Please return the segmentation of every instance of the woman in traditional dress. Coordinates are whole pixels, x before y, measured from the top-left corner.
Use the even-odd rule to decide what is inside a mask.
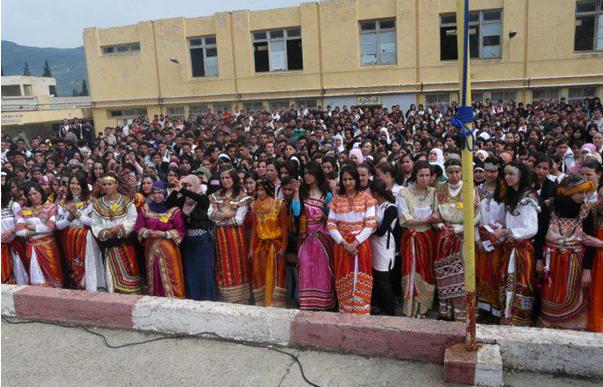
[[[226,302],[249,304],[250,290],[249,286],[250,282],[249,263],[247,259],[248,253],[248,243],[245,237],[244,222],[251,199],[244,191],[237,172],[234,168],[220,172],[221,188],[210,196],[210,206],[208,210],[208,216],[216,225],[215,236],[216,256],[216,277],[220,299]]]
[[[595,251],[583,243],[583,234],[594,235],[592,205],[585,201],[587,195],[594,191],[594,184],[578,175],[568,175],[561,182],[554,199],[550,213],[543,217],[537,240],[544,246],[543,255],[539,257],[536,266],[536,271],[544,275],[541,293],[542,302],[538,325],[543,327],[579,330],[587,330],[587,301],[588,287],[591,281],[591,266]]]
[[[186,299],[216,301],[216,294],[213,241],[211,234],[211,222],[208,217],[209,200],[208,196],[202,193],[201,183],[198,177],[194,175],[189,175],[181,178],[180,185],[168,198],[168,207],[176,206],[181,209],[185,227],[186,235],[180,247],[184,275]]]
[[[462,254],[463,234],[463,200],[461,174],[461,161],[454,159],[446,161],[445,167],[448,183],[438,186],[436,193],[436,208],[442,222],[437,225],[438,231],[436,238],[436,243],[434,267],[439,303],[439,310],[441,318],[464,321],[466,316],[465,303],[464,272],[464,263]],[[475,192],[474,208],[474,225],[478,224],[480,219],[479,208],[479,198]]]
[[[29,267],[29,281],[31,285],[37,285],[59,288],[63,286],[63,276],[58,246],[54,237],[56,214],[57,210],[55,204],[47,202],[42,188],[35,182],[25,184],[24,191],[28,200],[27,205],[17,214],[16,227],[16,235],[26,238],[26,244],[25,261]]]
[[[167,192],[165,182],[159,181],[153,184],[150,202],[144,204],[139,212],[135,227],[137,233],[140,240],[144,240],[147,278],[148,293],[153,296],[177,298],[184,298],[185,294],[182,261],[179,246],[185,234],[185,229],[181,211],[178,207],[170,207],[166,204]]]
[[[598,201],[594,210],[595,222],[595,229],[596,237],[586,235],[583,241],[585,245],[596,248],[596,253],[592,263],[591,275],[590,296],[588,310],[588,330],[592,332],[603,332],[603,185],[599,183],[598,197]]]
[[[377,202],[368,192],[360,190],[360,178],[355,165],[347,164],[342,169],[339,191],[329,205],[330,211],[328,216],[327,229],[335,242],[334,251],[334,258],[336,291],[339,303],[339,311],[345,313],[370,314],[371,297],[373,281],[372,272],[372,252],[368,239],[376,228],[375,209]]]
[[[326,228],[326,224],[328,213],[328,206],[332,198],[323,170],[318,163],[311,161],[304,167],[304,178],[300,189],[294,189],[294,195],[292,205],[293,215],[300,218],[299,225],[300,240],[298,254],[299,292],[299,303],[300,309],[313,310],[332,310],[335,305],[335,294],[332,255],[333,249],[333,242]]]
[[[501,192],[496,194],[504,204],[505,208],[503,226],[493,231],[494,240],[502,242],[503,246],[498,266],[499,276],[499,302],[501,313],[501,325],[520,325],[527,326],[532,323],[532,313],[535,296],[535,290],[536,281],[534,267],[534,248],[531,241],[538,231],[538,214],[540,210],[539,199],[536,192],[531,189],[532,184],[530,180],[529,172],[525,164],[518,162],[512,162],[504,167],[504,179]]]
[[[142,282],[134,248],[129,238],[137,219],[137,213],[134,201],[118,192],[118,179],[114,173],[108,172],[100,179],[103,195],[94,202],[92,216],[92,231],[98,241],[103,255],[105,266],[105,276],[107,283],[108,292],[129,293],[140,293]]]
[[[101,251],[91,231],[93,205],[89,200],[89,192],[86,175],[80,171],[69,179],[67,194],[64,200],[59,203],[58,214],[56,225],[58,230],[62,230],[61,237],[62,252],[68,271],[70,285],[77,289],[85,289],[89,291],[95,291],[99,288],[106,288],[106,283]]]
[[[287,292],[287,286],[285,276],[285,255],[288,239],[288,214],[283,198],[274,198],[274,184],[267,179],[260,179],[256,188],[257,197],[250,208],[253,214],[252,233],[249,257],[252,263],[252,278],[251,285],[256,305],[281,307],[285,305]]]
[[[500,198],[495,197],[499,183],[499,177],[500,161],[494,157],[488,157],[484,163],[485,181],[478,186],[478,192],[480,199],[480,223],[478,228],[476,244],[476,283],[477,307],[481,318],[485,321],[496,322],[501,316],[501,310],[499,298],[500,286],[500,274],[501,256],[503,248],[502,244],[497,242],[494,231],[501,228],[504,223],[505,207]]]
[[[372,182],[370,186],[372,195],[377,202],[376,211],[376,221],[377,227],[373,235],[369,238],[372,251],[372,265],[373,283],[372,302],[386,315],[395,316],[394,295],[391,282],[391,275],[395,260],[396,250],[396,239],[394,235],[394,228],[397,222],[396,200],[392,192],[388,189],[385,181],[379,179]],[[380,311],[374,310],[376,314]]]
[[[20,238],[16,238],[16,219],[15,214],[11,208],[13,203],[11,193],[8,185],[2,187],[1,231],[2,235],[1,254],[2,261],[1,282],[7,284],[13,284],[24,285],[28,283],[28,276],[22,261],[25,254],[24,246],[21,242]]]
[[[426,313],[432,308],[435,291],[435,279],[433,273],[433,254],[434,234],[432,225],[441,222],[434,211],[435,205],[435,188],[429,186],[434,168],[427,161],[419,161],[414,164],[412,172],[409,178],[409,185],[401,189],[397,199],[398,215],[401,226],[405,227],[401,241],[402,271],[402,285],[404,301],[403,314],[409,317],[425,318]]]

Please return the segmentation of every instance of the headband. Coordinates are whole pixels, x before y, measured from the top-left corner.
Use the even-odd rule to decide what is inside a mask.
[[[485,170],[497,170],[499,169],[499,165],[494,163],[488,162],[489,163],[485,163],[484,166]]]
[[[114,182],[117,183],[117,179],[115,177],[111,176],[106,176],[102,178],[105,180],[109,180]]]
[[[446,172],[451,171],[462,171],[462,170],[461,166],[455,165],[451,165],[445,168]]]
[[[505,173],[507,172],[511,172],[516,175],[521,176],[521,171],[518,167],[511,165],[506,165],[504,169]]]

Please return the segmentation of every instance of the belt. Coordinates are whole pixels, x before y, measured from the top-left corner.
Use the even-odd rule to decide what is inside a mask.
[[[206,235],[204,234],[208,233],[208,231],[204,229],[188,229],[190,230],[186,230],[186,236],[190,237],[194,237]]]

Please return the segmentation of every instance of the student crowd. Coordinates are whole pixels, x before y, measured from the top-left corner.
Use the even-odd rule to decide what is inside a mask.
[[[454,102],[449,107],[412,105],[408,111],[376,107],[308,108],[303,106],[254,112],[211,112],[180,117],[137,117],[96,133],[90,122],[65,121],[53,136],[29,138],[24,134],[2,136],[2,283],[10,283],[228,302],[348,313],[402,315],[419,318],[465,319],[463,239],[463,181],[457,130],[450,122],[458,108]],[[530,104],[487,100],[473,104],[476,131],[474,156],[477,295],[481,322],[603,332],[603,194],[601,158],[603,147],[603,108],[598,98],[577,101],[541,101]]]

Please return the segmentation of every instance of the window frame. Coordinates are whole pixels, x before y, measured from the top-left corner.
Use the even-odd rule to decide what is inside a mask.
[[[562,95],[561,94],[561,88],[557,87],[540,87],[538,88],[533,88],[531,92],[531,95],[532,103],[536,103],[540,101],[541,99],[546,101],[549,102],[553,99],[557,101],[559,101]],[[551,92],[552,90],[556,90],[556,94],[554,97],[540,98],[535,98],[534,94],[535,92],[544,91],[545,93],[550,90]]]
[[[147,109],[145,108],[126,108],[124,109],[112,110],[108,110],[108,112],[109,118],[116,119],[131,118],[135,118],[140,117],[141,113],[143,113],[146,117],[147,115]],[[114,112],[118,112],[122,114],[119,115],[113,115]],[[125,112],[133,112],[133,114],[128,114]]]
[[[598,96],[598,87],[595,85],[586,85],[584,86],[580,86],[568,87],[568,96],[567,101],[569,102],[584,101],[584,99],[589,98],[593,98]],[[582,90],[582,92],[579,98],[573,97],[570,95],[573,90]],[[593,94],[591,95],[586,95],[583,91],[589,89],[593,89]]]
[[[217,40],[215,35],[208,35],[204,36],[200,36],[188,37],[187,40],[189,55],[190,64],[191,78],[218,78],[220,73],[219,68],[218,50],[217,45]],[[191,52],[192,49],[197,49],[201,48],[203,52],[203,65],[204,75],[200,76],[194,76],[192,68],[193,64]],[[207,49],[216,49],[216,56],[217,66],[215,75],[208,75]],[[207,44],[206,38],[214,38],[214,43]],[[192,44],[192,40],[196,40],[201,39],[201,44]]]
[[[473,28],[477,27],[478,41],[478,53],[477,57],[470,57],[470,59],[479,60],[498,60],[503,58],[503,40],[504,36],[503,32],[504,20],[504,8],[494,8],[492,9],[483,9],[470,11],[469,30]],[[500,40],[498,46],[500,46],[500,52],[499,56],[493,57],[483,57],[482,55],[484,48],[483,37],[482,33],[484,25],[493,25],[496,24],[500,24]],[[454,33],[455,39],[458,32],[456,17],[455,13],[446,12],[439,14],[440,45],[441,43],[441,29],[444,27],[454,27]],[[484,20],[484,13],[488,12],[500,12],[500,18],[496,20]],[[450,22],[443,23],[442,18],[451,16],[455,16],[454,23]],[[456,59],[442,59],[441,52],[441,46],[440,49],[440,61],[454,61],[458,60],[458,53]],[[477,14],[477,20],[471,20],[471,17]]]
[[[595,5],[595,9],[592,11],[584,11],[578,12],[577,8],[579,3],[588,3],[588,0],[577,0],[574,8],[575,12],[575,22],[579,21],[577,17],[592,16],[595,18],[594,22],[592,39],[593,49],[589,50],[576,50],[576,26],[574,26],[574,53],[597,53],[603,51],[603,46],[599,47],[597,45],[598,41],[597,37],[599,26],[603,21],[603,0],[594,0]]]
[[[359,45],[359,60],[360,66],[380,66],[397,65],[397,37],[398,39],[397,30],[397,17],[387,18],[361,20],[358,21],[359,39],[358,43]],[[381,62],[380,41],[379,36],[380,38],[381,33],[394,32],[395,40],[394,38],[395,59],[393,62],[383,63]],[[371,34],[375,34],[376,40],[376,49],[377,57],[375,63],[363,63],[362,59],[361,38],[363,34],[366,35]],[[362,30],[362,23],[369,23],[374,22],[376,28],[368,30]],[[390,21],[394,23],[393,27],[387,28],[381,28],[381,22],[390,22]]]
[[[140,46],[140,42],[130,42],[128,43],[122,43],[118,44],[101,46],[101,54],[104,56],[122,55],[139,53],[141,48]],[[125,48],[125,50],[118,50],[121,49]]]
[[[442,92],[437,92],[433,93],[426,93],[424,96],[425,103],[424,104],[425,108],[429,107],[430,106],[432,102],[427,99],[432,96],[436,97],[436,101],[434,101],[436,105],[441,113],[446,113],[452,102],[452,100],[450,96],[450,93]],[[446,96],[447,101],[445,102],[441,101],[440,102],[438,97],[443,96],[446,95]]]
[[[258,74],[267,73],[278,73],[290,71],[303,71],[303,43],[301,26],[294,26],[290,27],[251,31],[251,45],[253,50],[255,47],[255,43],[267,43],[268,47],[268,71],[256,71],[255,57],[254,60],[254,73]],[[302,43],[302,69],[289,69],[288,51],[287,42],[290,40],[300,40]],[[284,69],[274,69],[273,63],[270,59],[272,50],[272,46],[278,41],[282,41],[284,45],[284,56],[285,64]],[[284,33],[282,37],[272,38],[272,32],[280,32]],[[299,35],[290,36],[289,33],[295,30],[299,30]],[[254,34],[260,34],[265,33],[264,38],[256,38]]]

